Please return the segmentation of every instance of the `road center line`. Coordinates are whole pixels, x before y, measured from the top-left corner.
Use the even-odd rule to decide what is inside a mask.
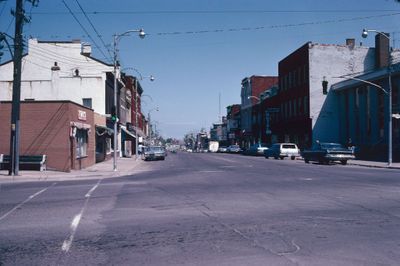
[[[61,248],[62,250],[63,251],[67,253],[70,249],[72,244],[78,227],[85,210],[89,200],[92,194],[95,190],[100,184],[102,180],[101,178],[85,195],[86,200],[79,214],[75,215],[73,219],[72,220],[70,227],[70,236],[66,239],[64,241]]]
[[[37,196],[41,194],[47,190],[48,189],[55,185],[57,183],[53,183],[53,184],[29,196],[27,199],[20,203],[12,209],[0,217],[0,221],[4,219],[15,211],[20,208],[25,204]]]
[[[214,158],[221,160],[229,162],[231,162],[236,163],[234,162],[236,161],[232,160],[226,158],[218,157],[217,156]]]
[[[90,197],[93,192],[99,185],[101,181],[101,179],[100,179],[95,186],[91,188],[85,196],[86,198]]]

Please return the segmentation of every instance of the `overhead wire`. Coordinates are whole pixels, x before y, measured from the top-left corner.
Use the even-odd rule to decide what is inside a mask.
[[[85,11],[82,7],[78,0],[76,0],[76,2],[84,15],[88,21],[92,28],[95,32],[102,43],[104,47],[107,51],[110,57],[110,60],[112,60],[112,55],[109,48],[107,46],[104,41],[102,37],[99,33],[89,17]]]
[[[107,57],[103,51],[98,45],[96,41],[92,38],[90,34],[79,20],[74,13],[69,7],[65,1],[63,0],[62,1],[65,6],[69,11],[72,16],[73,16],[76,21],[89,37],[90,39],[93,43],[99,50],[106,59]]]
[[[167,36],[168,35],[190,35],[212,33],[237,32],[246,31],[254,31],[274,29],[309,26],[327,24],[348,22],[371,19],[387,17],[399,16],[400,12],[394,12],[396,13],[374,15],[349,18],[335,19],[320,21],[315,21],[305,22],[286,24],[268,25],[252,27],[229,28],[225,29],[214,29],[182,31],[165,32],[151,33],[147,33],[147,35]],[[90,34],[87,33],[87,35],[90,39]],[[108,57],[103,54],[104,57],[107,58]],[[100,37],[102,35],[98,34]],[[97,49],[102,50],[97,47]]]
[[[393,12],[399,10],[387,9],[377,9],[373,10],[369,9],[343,10],[341,9],[325,10],[319,9],[321,10],[166,10],[144,11],[135,11],[131,10],[117,11],[86,11],[87,14],[98,15],[111,15],[136,14],[197,14],[230,14],[261,13],[358,13],[375,12],[373,13],[382,12]],[[37,12],[37,14],[48,15],[61,15],[68,14],[65,12]]]
[[[367,16],[350,18],[337,19],[333,20],[318,21],[306,22],[296,23],[265,26],[249,27],[236,28],[224,29],[202,30],[194,31],[186,31],[164,32],[154,33],[159,36],[166,35],[179,35],[194,34],[217,33],[230,32],[249,31],[253,31],[271,29],[288,28],[295,27],[318,25],[336,23],[348,22],[360,20],[365,20],[369,19],[386,17],[395,16],[400,16],[400,11],[395,13],[387,14],[383,14],[371,16]],[[151,36],[151,33],[146,34]]]

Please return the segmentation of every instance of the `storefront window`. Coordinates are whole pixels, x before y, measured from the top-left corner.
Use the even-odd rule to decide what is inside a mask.
[[[87,130],[83,129],[77,129],[76,134],[76,157],[79,158],[86,157],[87,155],[88,137],[88,135]]]
[[[111,138],[106,138],[106,154],[110,154],[112,149],[111,144]]]

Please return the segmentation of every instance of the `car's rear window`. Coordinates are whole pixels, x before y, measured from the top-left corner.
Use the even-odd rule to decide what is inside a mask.
[[[296,146],[292,144],[284,144],[283,146],[282,144],[282,148],[289,149],[296,149]]]

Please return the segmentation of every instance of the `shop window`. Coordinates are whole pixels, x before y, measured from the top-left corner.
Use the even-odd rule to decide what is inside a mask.
[[[83,129],[77,129],[76,134],[76,157],[79,158],[86,157],[87,155],[88,138],[88,134],[87,130]]]

